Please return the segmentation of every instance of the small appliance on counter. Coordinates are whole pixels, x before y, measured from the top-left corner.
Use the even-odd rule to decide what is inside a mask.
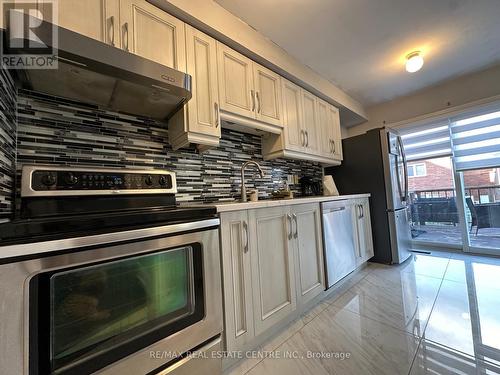
[[[300,177],[299,181],[301,188],[302,196],[317,196],[321,195],[321,182],[317,182],[312,180],[312,178],[308,176],[305,176],[301,178]]]
[[[21,184],[21,211],[16,220],[0,225],[0,294],[3,333],[7,339],[0,342],[0,357],[10,359],[0,362],[0,374],[92,374],[97,372],[104,375],[165,373],[172,374],[222,374],[222,360],[212,355],[221,350],[222,304],[218,220],[215,207],[180,207],[175,204],[176,181],[174,172],[159,170],[139,170],[37,166],[23,166]],[[151,353],[186,353],[195,349],[205,356],[151,356]]]

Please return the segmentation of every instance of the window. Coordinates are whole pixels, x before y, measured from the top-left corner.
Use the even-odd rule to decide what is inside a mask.
[[[452,117],[445,116],[413,123],[399,130],[405,147],[408,166],[410,201],[412,220],[412,236],[414,241],[435,242],[445,245],[461,245],[462,237],[466,239],[465,247],[468,252],[470,249],[500,252],[500,101],[469,110]],[[459,211],[463,213],[465,220],[459,221],[458,216]]]
[[[408,165],[408,176],[411,177],[422,177],[427,175],[426,169],[426,165],[423,163],[418,164]]]

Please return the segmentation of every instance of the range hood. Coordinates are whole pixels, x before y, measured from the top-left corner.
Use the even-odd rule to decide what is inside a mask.
[[[51,33],[55,29],[58,34],[57,55],[58,69],[28,69],[17,72],[21,87],[100,106],[112,110],[159,119],[168,119],[191,98],[191,76],[184,73],[139,56],[44,21],[37,31],[36,36],[50,47]],[[29,41],[24,40],[25,47]],[[24,52],[30,54],[29,49]]]

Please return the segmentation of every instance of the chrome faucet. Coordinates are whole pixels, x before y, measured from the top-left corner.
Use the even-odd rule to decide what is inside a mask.
[[[245,182],[245,174],[244,176],[245,169],[248,165],[252,164],[256,166],[258,168],[260,176],[262,179],[264,177],[264,173],[260,166],[257,162],[253,161],[247,161],[242,165],[241,170],[241,202],[247,202],[247,198]]]

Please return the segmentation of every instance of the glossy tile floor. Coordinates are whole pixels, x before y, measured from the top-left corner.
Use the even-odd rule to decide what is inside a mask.
[[[448,253],[434,252],[430,255],[415,254],[400,266],[388,266],[372,264],[345,281],[337,293],[317,306],[275,338],[260,348],[268,357],[264,359],[248,359],[227,373],[233,375],[284,374],[289,375],[356,374],[408,374],[412,375],[431,374],[500,374],[500,259]]]

